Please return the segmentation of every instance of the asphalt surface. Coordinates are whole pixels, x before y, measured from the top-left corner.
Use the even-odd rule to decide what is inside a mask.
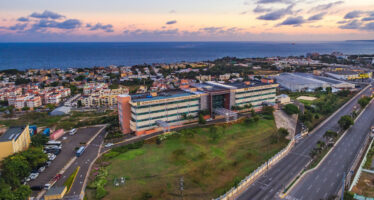
[[[66,137],[68,138],[65,140],[59,140],[62,141],[62,148],[60,154],[56,156],[55,160],[53,160],[51,164],[44,172],[40,173],[37,179],[33,180],[28,183],[31,186],[37,186],[46,184],[48,182],[59,173],[60,170],[66,165],[69,160],[75,156],[75,148],[80,146],[81,143],[85,143],[86,142],[95,135],[95,133],[101,128],[95,127],[90,127],[86,128],[80,128],[78,129],[76,134],[72,136],[68,135],[70,134],[66,134],[62,137]],[[38,192],[33,192],[33,196],[34,195]]]
[[[77,168],[79,165],[80,169],[76,177],[70,190],[66,195],[69,196],[80,195],[82,190],[83,184],[87,174],[90,165],[97,156],[99,152],[100,146],[103,143],[105,134],[106,132],[104,128],[98,136],[87,146],[83,154],[75,160],[73,164],[66,170],[61,179],[56,182],[55,186],[63,186],[65,182],[69,177]],[[90,134],[94,135],[103,127],[101,126],[99,127],[95,127],[90,130]]]
[[[269,169],[265,174],[261,176],[236,199],[243,200],[255,200],[259,199],[263,200],[278,199],[278,194],[283,191],[287,184],[291,182],[298,173],[300,173],[311,159],[309,153],[315,146],[317,142],[321,139],[326,131],[329,130],[337,131],[339,128],[338,121],[341,116],[350,114],[355,106],[357,105],[357,100],[363,95],[367,95],[371,94],[370,87],[361,94],[362,95],[355,96],[351,102],[345,106],[331,118],[318,128],[315,129],[313,134],[311,134],[298,142],[288,155],[287,155],[281,160]]]
[[[369,134],[371,125],[374,123],[374,105],[372,102],[357,120],[355,124],[348,130],[346,134],[316,170],[309,173],[293,188],[289,195],[290,199],[324,199],[337,194],[338,190],[342,188],[343,180],[346,174],[348,174],[352,164],[359,153]]]

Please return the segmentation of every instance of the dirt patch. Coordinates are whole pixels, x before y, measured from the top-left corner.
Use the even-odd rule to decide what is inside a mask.
[[[290,139],[294,137],[296,129],[297,119],[298,115],[297,114],[291,115],[292,116],[286,114],[284,111],[281,110],[277,110],[274,112],[274,116],[277,129],[282,128],[284,128],[288,130],[289,134],[286,139]]]
[[[298,100],[302,100],[313,101],[317,99],[316,97],[305,96],[301,96],[296,99]]]

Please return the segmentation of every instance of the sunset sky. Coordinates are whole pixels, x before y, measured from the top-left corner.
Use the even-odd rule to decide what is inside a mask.
[[[332,41],[354,39],[374,39],[374,0],[347,0],[343,1],[317,0],[135,0],[58,0],[0,0],[0,42],[54,42],[103,41]]]

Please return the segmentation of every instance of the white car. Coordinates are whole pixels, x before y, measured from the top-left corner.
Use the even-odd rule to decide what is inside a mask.
[[[45,171],[45,167],[43,166],[39,168],[38,171],[40,173],[44,171]]]
[[[108,148],[114,145],[113,143],[108,143],[104,146],[107,148]]]
[[[78,131],[75,129],[73,129],[69,131],[69,135],[73,135]]]
[[[39,174],[40,173],[31,173],[29,177],[32,181],[33,180],[37,178]]]

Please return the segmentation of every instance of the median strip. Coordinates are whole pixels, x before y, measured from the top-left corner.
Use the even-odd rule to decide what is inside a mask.
[[[73,184],[80,169],[80,166],[78,166],[75,170],[68,178],[65,182],[64,184],[67,188],[67,193],[69,193],[71,188]]]

